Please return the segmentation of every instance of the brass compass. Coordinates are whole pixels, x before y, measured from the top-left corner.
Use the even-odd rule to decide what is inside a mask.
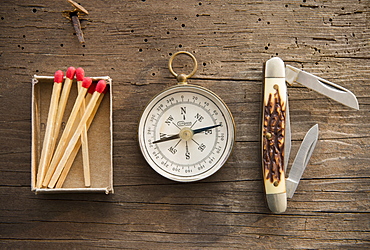
[[[235,136],[235,124],[231,112],[221,98],[211,91],[201,86],[187,84],[187,79],[194,75],[197,69],[197,60],[190,52],[181,51],[173,54],[169,61],[169,71],[179,80],[177,85],[166,89],[155,96],[146,107],[142,115],[139,125],[138,135],[140,147],[143,155],[150,166],[161,175],[174,181],[189,182],[203,179],[211,175],[221,168],[228,158],[232,150]],[[180,54],[185,54],[191,57],[194,65],[193,71],[188,75],[175,73],[172,67],[173,59]]]

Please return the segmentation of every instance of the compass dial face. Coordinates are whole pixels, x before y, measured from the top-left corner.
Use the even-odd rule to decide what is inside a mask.
[[[139,142],[142,153],[149,164],[153,169],[163,176],[176,181],[188,182],[202,179],[211,175],[219,169],[226,161],[232,150],[235,134],[235,125],[231,114],[225,103],[216,95],[212,92],[204,88],[191,85],[178,85],[162,92],[153,98],[144,111],[139,124]]]

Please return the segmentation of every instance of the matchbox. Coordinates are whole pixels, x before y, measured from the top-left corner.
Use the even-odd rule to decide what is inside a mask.
[[[63,153],[68,152],[71,147],[71,156],[66,157],[66,166],[63,170],[64,178],[58,178],[55,187],[51,187],[47,185],[40,186],[37,182],[40,160],[43,148],[49,114],[49,110],[55,77],[51,76],[41,76],[35,75],[32,79],[32,138],[31,161],[31,189],[36,193],[97,193],[101,192],[106,194],[113,193],[113,170],[112,149],[113,145],[112,128],[112,82],[111,78],[107,76],[101,77],[91,77],[93,84],[103,79],[107,85],[106,91],[96,96],[96,105],[91,105],[91,115],[85,115],[89,118],[84,126],[80,126],[79,122],[83,123],[83,112],[72,122],[70,139],[65,142],[68,147]],[[78,90],[76,78],[74,79],[68,96],[63,116],[61,122],[61,128],[57,135],[53,152],[57,148],[74,106],[78,96]],[[86,187],[86,167],[83,160],[81,143],[81,136],[76,141],[76,145],[70,143],[78,132],[80,127],[86,127],[87,131],[87,138],[86,143],[88,150],[89,182],[91,186]],[[86,112],[88,112],[88,101],[86,98]],[[50,158],[55,157],[51,153]],[[91,103],[94,98],[93,96],[90,101]]]

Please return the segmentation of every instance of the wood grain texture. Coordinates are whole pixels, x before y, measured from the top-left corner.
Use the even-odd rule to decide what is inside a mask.
[[[268,249],[276,248],[335,249],[364,249],[370,247],[370,187],[369,164],[370,59],[369,55],[370,27],[369,0],[243,1],[239,0],[189,1],[172,0],[82,1],[78,2],[90,12],[81,23],[85,39],[85,46],[79,43],[70,20],[63,17],[62,12],[74,9],[67,1],[2,0],[0,4],[0,111],[1,115],[0,132],[0,248],[37,248],[41,249],[62,248],[97,249],[101,248],[172,249]],[[109,75],[113,80],[114,182],[115,195],[82,194],[35,195],[30,191],[31,99],[31,79],[33,75],[52,75],[57,69],[66,70],[69,66],[84,67],[87,76]],[[180,50],[186,50],[194,53],[199,63],[198,71],[190,82],[210,89],[221,96],[233,113],[237,129],[234,151],[226,164],[216,173],[207,179],[194,183],[175,183],[160,176],[152,170],[141,155],[137,139],[137,126],[142,110],[153,95],[176,82],[166,67],[170,55]],[[281,215],[270,214],[264,201],[260,156],[259,128],[262,97],[262,63],[273,56],[279,56],[287,63],[336,83],[350,90],[359,98],[360,111],[354,111],[321,95],[300,86],[288,87],[293,145],[291,156],[295,155],[305,134],[312,125],[318,123],[320,132],[319,141],[294,197],[288,201],[288,211]],[[185,69],[191,69],[191,61],[186,61]]]

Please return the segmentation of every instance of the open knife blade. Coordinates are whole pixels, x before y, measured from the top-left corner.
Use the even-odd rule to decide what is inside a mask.
[[[295,82],[300,84],[306,87],[316,91],[334,100],[347,106],[358,110],[359,108],[358,102],[356,96],[350,91],[336,84],[324,79],[311,74],[289,65],[286,65],[286,80],[289,84],[293,84]]]
[[[302,142],[298,152],[295,158],[289,173],[289,177],[286,180],[286,190],[288,198],[292,198],[301,178],[302,175],[305,169],[314,150],[318,139],[318,132],[319,134],[318,124],[316,124],[307,132]]]

